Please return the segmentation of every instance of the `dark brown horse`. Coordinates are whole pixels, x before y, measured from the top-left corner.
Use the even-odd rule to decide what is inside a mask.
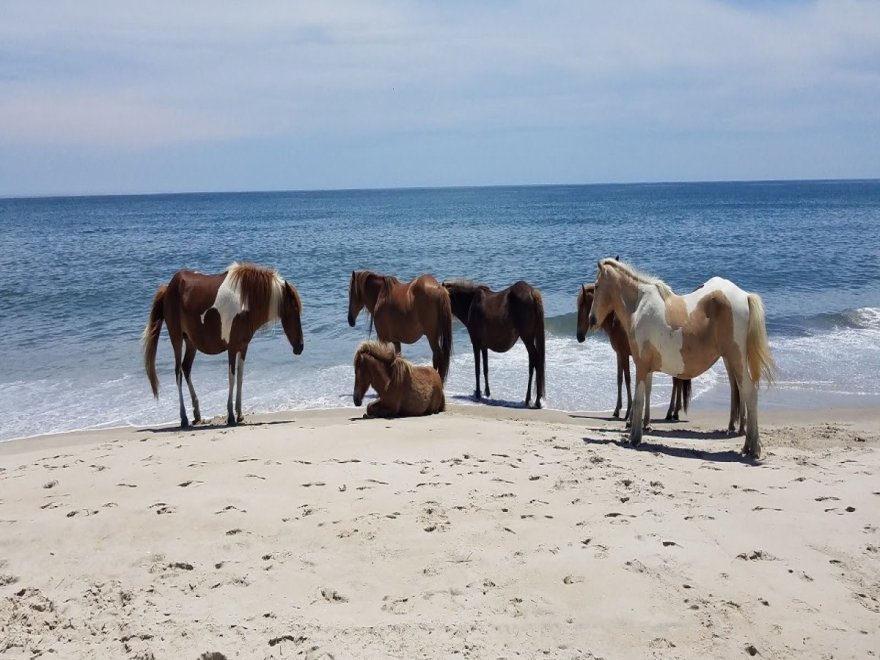
[[[602,323],[601,328],[606,334],[617,357],[617,401],[612,416],[618,418],[622,405],[622,383],[625,379],[627,398],[627,406],[624,419],[630,420],[632,402],[630,360],[631,352],[628,335],[614,313],[610,313]],[[666,419],[678,421],[681,409],[687,412],[691,395],[691,381],[673,378],[673,389]],[[595,284],[583,285],[577,299],[578,318],[577,327],[577,340],[582,343],[585,339],[588,326],[588,315],[593,302]]]
[[[451,296],[453,314],[467,327],[474,351],[476,384],[475,397],[480,399],[480,358],[482,353],[486,397],[490,396],[488,373],[488,349],[497,352],[506,352],[521,338],[528,352],[529,364],[529,376],[525,404],[530,406],[533,375],[536,375],[536,392],[535,407],[540,408],[545,397],[545,333],[543,300],[539,291],[524,281],[519,281],[504,290],[493,292],[486,286],[463,280],[456,280],[442,283]]]
[[[301,318],[302,303],[296,288],[280,277],[276,271],[255,265],[234,263],[223,274],[207,275],[187,270],[177,271],[168,285],[160,286],[153,300],[150,316],[143,334],[144,364],[154,396],[158,397],[158,379],[155,367],[155,359],[162,323],[166,324],[174,353],[176,381],[179,395],[181,427],[188,426],[181,385],[185,377],[191,395],[194,423],[201,421],[199,403],[191,381],[191,371],[197,350],[212,355],[226,351],[228,355],[229,390],[227,406],[227,424],[232,425],[243,419],[241,405],[244,363],[249,343],[256,331],[271,320],[279,319],[296,356],[303,352],[303,338]],[[233,415],[232,393],[237,374],[236,416]],[[182,357],[182,344],[186,344],[186,352]]]
[[[434,366],[445,383],[452,350],[452,312],[448,293],[431,274],[422,275],[407,283],[402,283],[396,278],[368,271],[353,271],[350,282],[349,297],[348,324],[353,328],[361,310],[365,307],[371,315],[379,341],[392,342],[399,353],[401,343],[411,344],[426,336],[432,351]]]

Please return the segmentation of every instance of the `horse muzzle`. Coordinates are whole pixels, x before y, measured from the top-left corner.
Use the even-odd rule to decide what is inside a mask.
[[[586,333],[579,331],[578,331],[576,337],[577,335],[577,340],[579,343],[583,343],[585,341]]]
[[[348,315],[348,323],[350,327],[355,327],[356,318],[350,313]]]
[[[353,394],[353,399],[354,405],[358,407],[361,406],[363,400],[363,396],[360,396],[356,394]]]
[[[300,355],[303,351],[304,347],[304,343],[300,342],[293,346],[293,353],[296,355]]]

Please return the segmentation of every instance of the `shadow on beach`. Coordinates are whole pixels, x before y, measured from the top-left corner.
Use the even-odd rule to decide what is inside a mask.
[[[738,440],[738,437],[730,435],[724,431],[662,430],[653,429],[650,433],[646,433],[642,442],[636,448],[631,445],[622,429],[620,439],[585,437],[581,439],[585,445],[613,445],[638,451],[648,451],[658,453],[677,458],[686,458],[717,462],[740,463],[759,466],[760,462],[735,450],[710,450],[687,447],[669,446],[649,441],[653,437],[687,439],[714,440]],[[596,428],[587,430],[606,433],[610,430],[605,428]]]
[[[184,427],[176,426],[168,426],[148,428],[141,429],[145,432],[158,434],[167,433],[214,431],[246,426],[254,427],[258,427],[289,424],[296,423],[296,420],[281,420],[259,421],[250,422],[246,421],[240,422],[233,426],[228,426],[224,417],[221,422],[219,419],[206,421]]]
[[[458,402],[466,402],[493,407],[498,407],[516,409],[532,409],[531,406],[527,407],[523,401],[517,401],[497,399],[487,398],[484,397],[479,399],[472,395],[453,395],[448,399],[452,399]]]

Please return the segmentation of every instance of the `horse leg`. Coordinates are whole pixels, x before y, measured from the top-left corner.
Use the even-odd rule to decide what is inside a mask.
[[[672,421],[674,417],[675,410],[677,406],[677,402],[676,398],[679,390],[679,386],[678,379],[673,378],[672,392],[668,409],[665,418],[666,421]]]
[[[483,347],[482,351],[484,382],[485,386],[484,393],[487,398],[491,397],[490,393],[488,373],[488,349]]]
[[[528,355],[528,367],[529,371],[527,392],[525,401],[525,405],[527,408],[530,406],[533,375],[535,371],[535,360],[532,349],[526,344]]]
[[[475,398],[478,400],[481,398],[480,375],[480,356],[481,350],[474,344],[472,344],[473,349],[475,365],[475,377],[476,385],[474,393]]]
[[[193,386],[191,379],[191,371],[196,354],[196,349],[194,345],[191,341],[187,341],[185,354],[183,359],[182,368],[185,379],[190,393],[193,410],[193,423],[197,424],[201,421],[199,401]]]
[[[227,425],[234,426],[236,422],[233,412],[233,392],[235,381],[236,362],[237,354],[231,350],[228,353],[228,378]]]
[[[243,375],[246,352],[246,348],[238,354],[237,369],[237,376],[236,399],[235,405],[237,422],[243,422],[242,405],[242,395]]]
[[[740,405],[745,407],[746,425],[746,437],[742,452],[758,460],[761,456],[761,445],[758,432],[757,413],[757,386],[753,383],[746,367],[741,380],[740,395]]]
[[[369,404],[366,409],[365,417],[376,417],[389,418],[398,416],[398,411],[384,405],[381,399]]]
[[[646,370],[643,370],[637,363],[636,368],[636,382],[635,395],[633,403],[630,432],[629,436],[630,442],[634,447],[641,443],[643,431],[643,415],[646,404],[646,394],[652,374]]]
[[[622,397],[623,375],[623,364],[619,353],[617,356],[617,396],[616,405],[612,414],[612,417],[619,418],[620,411],[622,406]]]
[[[732,435],[735,431],[735,426],[736,420],[739,415],[739,391],[730,363],[727,358],[723,359],[729,382],[730,390],[730,413],[727,432]]]
[[[393,343],[395,350],[396,353],[399,354],[401,353],[401,343],[398,341],[393,342]]]
[[[175,378],[179,396],[179,409],[182,429],[190,425],[189,424],[186,413],[182,389],[184,379],[183,375],[181,355],[182,349],[182,337],[171,337],[175,363]]]
[[[625,420],[631,420],[632,407],[631,376],[629,357],[628,355],[622,358],[624,363],[624,376],[627,395],[627,407],[625,415]]]
[[[650,408],[652,384],[652,374],[649,374],[646,379],[645,383],[645,399],[644,412],[643,431],[650,431],[650,423],[651,419],[650,414],[651,413]]]

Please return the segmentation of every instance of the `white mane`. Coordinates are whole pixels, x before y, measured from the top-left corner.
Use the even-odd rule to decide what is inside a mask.
[[[672,289],[663,281],[659,278],[643,272],[637,269],[629,263],[623,262],[613,258],[605,258],[599,262],[601,266],[609,266],[613,267],[639,282],[645,284],[656,286],[662,299],[666,300],[669,296],[674,295]]]

